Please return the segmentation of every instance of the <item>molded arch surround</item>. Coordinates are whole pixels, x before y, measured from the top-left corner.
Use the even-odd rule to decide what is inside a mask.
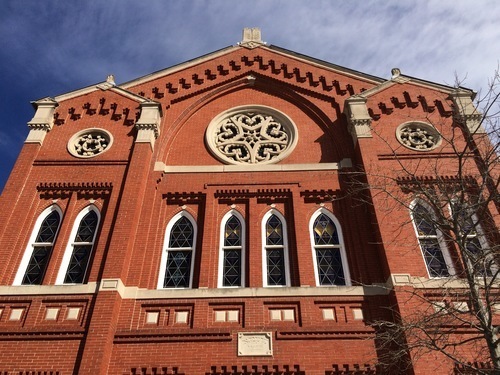
[[[13,285],[40,285],[42,284],[46,269],[51,256],[52,250],[55,243],[60,226],[63,214],[61,209],[56,205],[52,205],[46,209],[41,213],[36,221],[19,267],[14,280]]]
[[[186,211],[181,211],[172,218],[166,227],[164,243],[161,257],[159,275],[157,289],[172,288],[191,288],[192,284],[195,254],[197,231],[196,220]]]
[[[350,274],[347,262],[347,257],[342,234],[340,224],[334,215],[329,211],[323,208],[319,208],[312,216],[309,223],[312,252],[314,267],[315,278],[317,286],[351,286]]]

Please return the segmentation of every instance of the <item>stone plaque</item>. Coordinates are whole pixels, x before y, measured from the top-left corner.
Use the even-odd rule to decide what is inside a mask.
[[[238,333],[238,356],[270,356],[273,354],[272,349],[272,332],[244,332],[242,333]]]

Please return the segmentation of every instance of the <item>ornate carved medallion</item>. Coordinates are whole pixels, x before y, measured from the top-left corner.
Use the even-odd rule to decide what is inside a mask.
[[[255,106],[236,108],[216,117],[208,127],[206,135],[207,143],[214,155],[222,161],[231,164],[265,164],[278,162],[288,155],[296,144],[296,128],[292,121],[285,115],[273,109],[266,107]]]
[[[396,137],[402,145],[413,150],[422,151],[429,151],[437,147],[441,142],[441,137],[437,130],[429,124],[421,122],[408,122],[400,125],[396,131]]]
[[[76,157],[87,158],[93,157],[100,154],[105,151],[111,146],[112,138],[109,133],[101,129],[87,129],[74,135],[68,143],[68,151]]]

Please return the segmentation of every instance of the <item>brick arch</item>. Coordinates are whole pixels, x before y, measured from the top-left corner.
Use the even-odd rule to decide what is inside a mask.
[[[335,160],[340,160],[349,156],[352,150],[343,142],[337,142],[336,139],[343,139],[343,136],[335,136],[336,126],[340,125],[340,129],[346,129],[345,120],[338,103],[333,96],[321,95],[297,88],[286,83],[252,72],[248,72],[243,76],[239,77],[202,95],[193,103],[183,110],[181,114],[163,132],[162,144],[157,145],[160,149],[158,155],[158,160],[167,161],[169,151],[172,149],[172,143],[181,129],[189,120],[195,114],[202,108],[215,100],[236,92],[246,89],[251,88],[286,101],[298,108],[312,120],[314,124],[320,127],[325,135],[318,140],[322,149],[330,142],[334,143],[333,151]],[[308,99],[307,94],[321,101],[330,102],[333,110],[336,114],[336,118],[332,119],[312,101]],[[252,76],[256,79],[248,79]],[[304,95],[299,94],[300,90]],[[168,118],[168,112],[165,117]],[[207,118],[207,127],[209,122]]]

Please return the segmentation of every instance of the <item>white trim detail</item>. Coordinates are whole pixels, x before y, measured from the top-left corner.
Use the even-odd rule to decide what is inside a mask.
[[[263,287],[290,287],[290,272],[289,261],[288,242],[287,225],[286,220],[282,214],[276,209],[271,209],[264,215],[261,224],[262,248],[262,267]],[[283,252],[284,263],[285,273],[285,285],[269,285],[268,282],[267,251],[273,249],[281,249]],[[281,221],[282,229],[283,245],[267,245],[267,235],[266,228],[267,222],[273,214]]]
[[[166,165],[162,162],[156,162],[153,170],[168,173],[209,173],[252,172],[265,172],[310,171],[337,170],[352,167],[352,161],[348,158],[340,160],[340,163],[335,162],[331,163],[318,163],[296,164],[279,164],[235,165],[184,165],[178,166]]]
[[[73,135],[68,142],[67,147],[68,152],[73,156],[79,158],[91,158],[99,155],[107,151],[113,145],[113,136],[106,130],[99,128],[89,128],[80,131]]]
[[[91,246],[91,248],[83,278],[83,283],[87,275],[94,248],[97,233],[99,230],[99,226],[101,219],[100,213],[97,207],[91,204],[86,207],[79,213],[75,219],[74,224],[69,237],[66,248],[56,280],[56,285],[69,285],[73,284],[64,282],[73,253],[75,245],[84,245]],[[82,221],[85,216],[92,211],[96,213],[97,217],[97,222],[95,231],[91,242],[76,242],[76,239],[79,228]]]
[[[162,253],[161,257],[159,274],[157,286],[157,289],[188,289],[192,288],[193,273],[194,271],[195,256],[197,233],[197,227],[196,222],[192,216],[186,211],[181,211],[172,218],[169,222],[166,228]],[[169,251],[173,250],[186,251],[192,251],[191,258],[189,281],[189,287],[168,288],[164,288],[164,284],[166,273],[166,269]],[[181,248],[169,248],[170,235],[173,228],[176,223],[183,217],[189,220],[193,228],[193,242],[191,247]]]
[[[430,278],[435,278],[453,276],[455,275],[455,271],[452,260],[442,233],[439,228],[434,225],[435,215],[432,209],[426,201],[416,198],[410,205],[410,215],[417,240],[418,240],[420,250],[426,267],[427,273]],[[436,239],[438,243],[440,249],[448,271],[449,275],[441,276],[432,276],[430,272],[422,245],[422,240],[431,240]],[[433,228],[436,232],[436,236],[424,235],[419,234],[417,226],[415,219],[414,210],[417,205],[421,205],[427,212],[429,216],[427,219],[430,219],[430,224],[432,224]]]
[[[331,212],[326,209],[322,207],[315,212],[311,217],[309,224],[310,232],[310,237],[313,261],[314,267],[315,281],[317,286],[336,286],[332,284],[327,284],[321,285],[319,278],[319,273],[317,261],[317,257],[316,253],[317,249],[326,248],[337,248],[340,252],[342,265],[342,269],[344,274],[345,286],[352,286],[351,281],[349,269],[347,261],[347,255],[345,249],[343,237],[341,227],[339,222],[335,216]],[[325,215],[331,219],[336,228],[336,231],[338,236],[339,244],[329,245],[316,245],[314,237],[314,223],[317,217],[322,214]]]
[[[56,211],[59,215],[59,225],[56,233],[54,237],[54,241],[50,244],[46,244],[53,247],[57,239],[58,234],[61,224],[63,216],[63,212],[57,205],[53,204],[41,213],[36,221],[23,256],[14,279],[13,285],[18,286],[22,285],[22,282],[28,267],[32,254],[33,254],[34,246],[42,224],[45,220],[52,212]]]
[[[245,260],[246,256],[246,224],[242,215],[237,210],[233,209],[224,215],[221,221],[220,228],[219,253],[218,272],[218,288],[234,288],[245,287],[246,274],[245,271],[246,264]],[[224,260],[224,254],[225,250],[239,250],[241,259],[240,262],[240,286],[223,286]],[[227,222],[233,215],[240,221],[241,229],[241,246],[224,246],[225,234],[225,227]]]

